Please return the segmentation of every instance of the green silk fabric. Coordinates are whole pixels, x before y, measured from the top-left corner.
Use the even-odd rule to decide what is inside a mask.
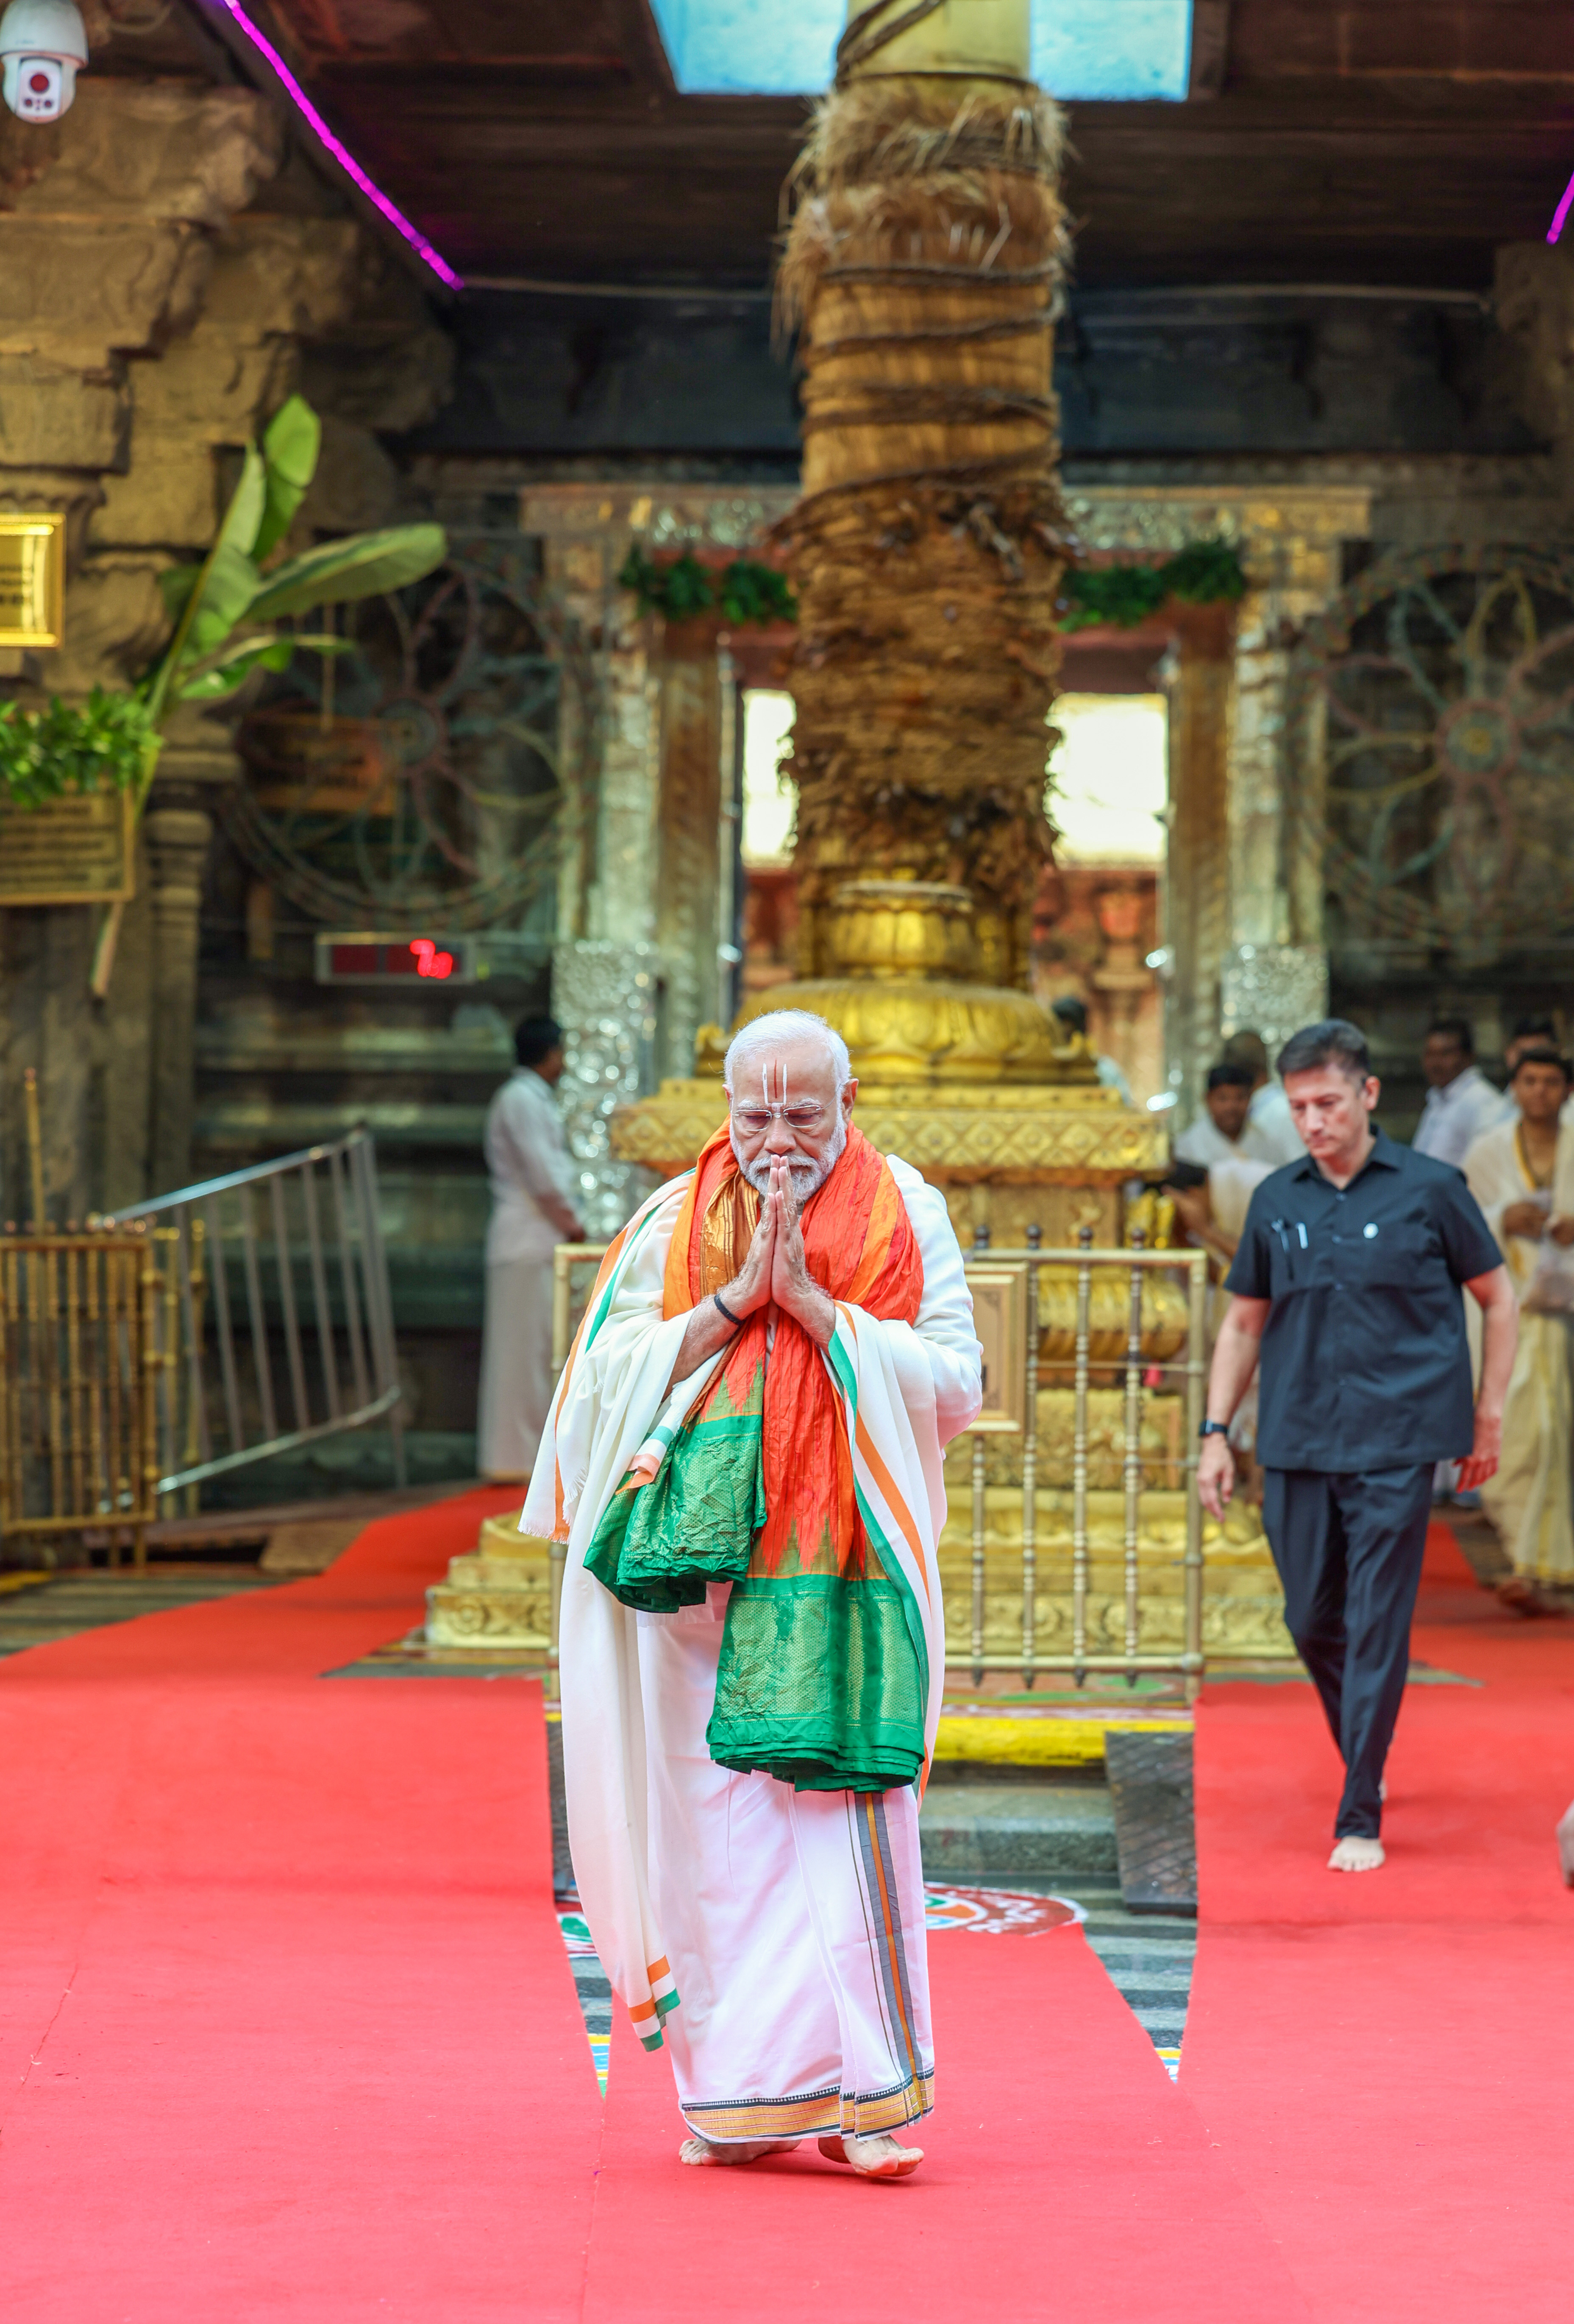
[[[731,1403],[724,1376],[677,1433],[652,1481],[638,1486],[626,1477],[608,1504],[586,1553],[585,1565],[621,1603],[640,1610],[664,1613],[704,1601],[708,1583],[739,1581],[747,1572],[751,1544],[766,1516],[761,1456],[764,1371],[758,1367],[741,1409]]]
[[[707,1742],[714,1763],[741,1773],[761,1772],[804,1790],[881,1791],[915,1781],[924,1762],[924,1710],[919,1668],[901,1588],[879,1571],[877,1541],[868,1541],[867,1572],[843,1575],[820,1568],[767,1575],[749,1572],[753,1545],[766,1517],[761,1455],[763,1370],[741,1411],[731,1406],[724,1388],[678,1430],[654,1480],[641,1486],[626,1478],[602,1517],[586,1555],[586,1566],[622,1605],[660,1614],[703,1602],[710,1582],[732,1583]]]

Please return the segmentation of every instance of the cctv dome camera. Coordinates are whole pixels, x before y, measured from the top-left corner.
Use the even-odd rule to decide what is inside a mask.
[[[0,91],[9,110],[24,121],[45,123],[59,119],[74,99],[77,71],[87,63],[88,51],[82,16],[72,0],[12,0],[0,21]]]

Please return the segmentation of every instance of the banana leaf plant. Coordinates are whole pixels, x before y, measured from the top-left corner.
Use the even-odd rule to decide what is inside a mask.
[[[304,399],[293,395],[272,418],[260,443],[246,447],[240,478],[207,557],[200,564],[170,568],[160,577],[174,634],[161,659],[137,688],[150,729],[134,798],[139,813],[155,772],[162,728],[177,705],[216,702],[235,693],[258,670],[282,672],[299,650],[327,657],[354,650],[349,641],[329,632],[279,627],[327,607],[400,589],[430,573],[448,553],[445,530],[434,523],[413,524],[335,540],[281,561],[273,561],[313,480],[320,450],[320,421]],[[124,908],[115,904],[106,912],[96,950],[91,990],[100,999],[107,990]]]

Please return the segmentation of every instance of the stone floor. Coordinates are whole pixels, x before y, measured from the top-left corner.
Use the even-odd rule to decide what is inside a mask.
[[[278,1577],[262,1573],[254,1563],[215,1564],[186,1562],[152,1564],[142,1576],[128,1569],[78,1568],[41,1577],[14,1573],[0,1574],[0,1657],[73,1636],[93,1628],[273,1585]]]

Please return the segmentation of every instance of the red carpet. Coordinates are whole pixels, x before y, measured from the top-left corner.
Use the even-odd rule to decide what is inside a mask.
[[[1559,1882],[1551,1828],[1574,1793],[1574,1639],[1569,1624],[1520,1622],[1475,1586],[1450,1536],[1434,1527],[1413,1645],[1418,1660],[1482,1683],[1410,1687],[1389,1765],[1384,1870],[1357,1877],[1325,1871],[1340,1767],[1309,1684],[1209,1687],[1198,1721],[1197,1773],[1201,1928],[1181,2083],[1262,2213],[1321,2324],[1388,2324],[1407,2317],[1560,2324],[1569,2312],[1567,2029],[1574,2006],[1574,1898]]]
[[[1308,2314],[1259,2218],[1076,1930],[1034,1938],[939,1934],[931,1941],[940,2107],[914,2135],[927,2160],[909,2183],[866,2186],[809,2152],[736,2170],[688,2170],[676,2161],[683,2128],[665,2055],[647,2056],[616,2020],[584,2324],[689,2324],[736,2307],[761,2324],[820,2324],[834,2311],[1001,2319],[1051,2318],[1103,2324],[1305,2324]]]
[[[548,1815],[538,1689],[520,1682],[337,1680],[318,1676],[410,1626],[425,1586],[508,1496],[490,1492],[373,1526],[327,1575],[267,1592],[163,1615],[26,1654],[0,1667],[0,1836],[8,1877],[0,1990],[0,2301],[8,2320],[228,2324],[252,2319],[578,2318],[600,2109],[581,2018],[551,1907]]]

